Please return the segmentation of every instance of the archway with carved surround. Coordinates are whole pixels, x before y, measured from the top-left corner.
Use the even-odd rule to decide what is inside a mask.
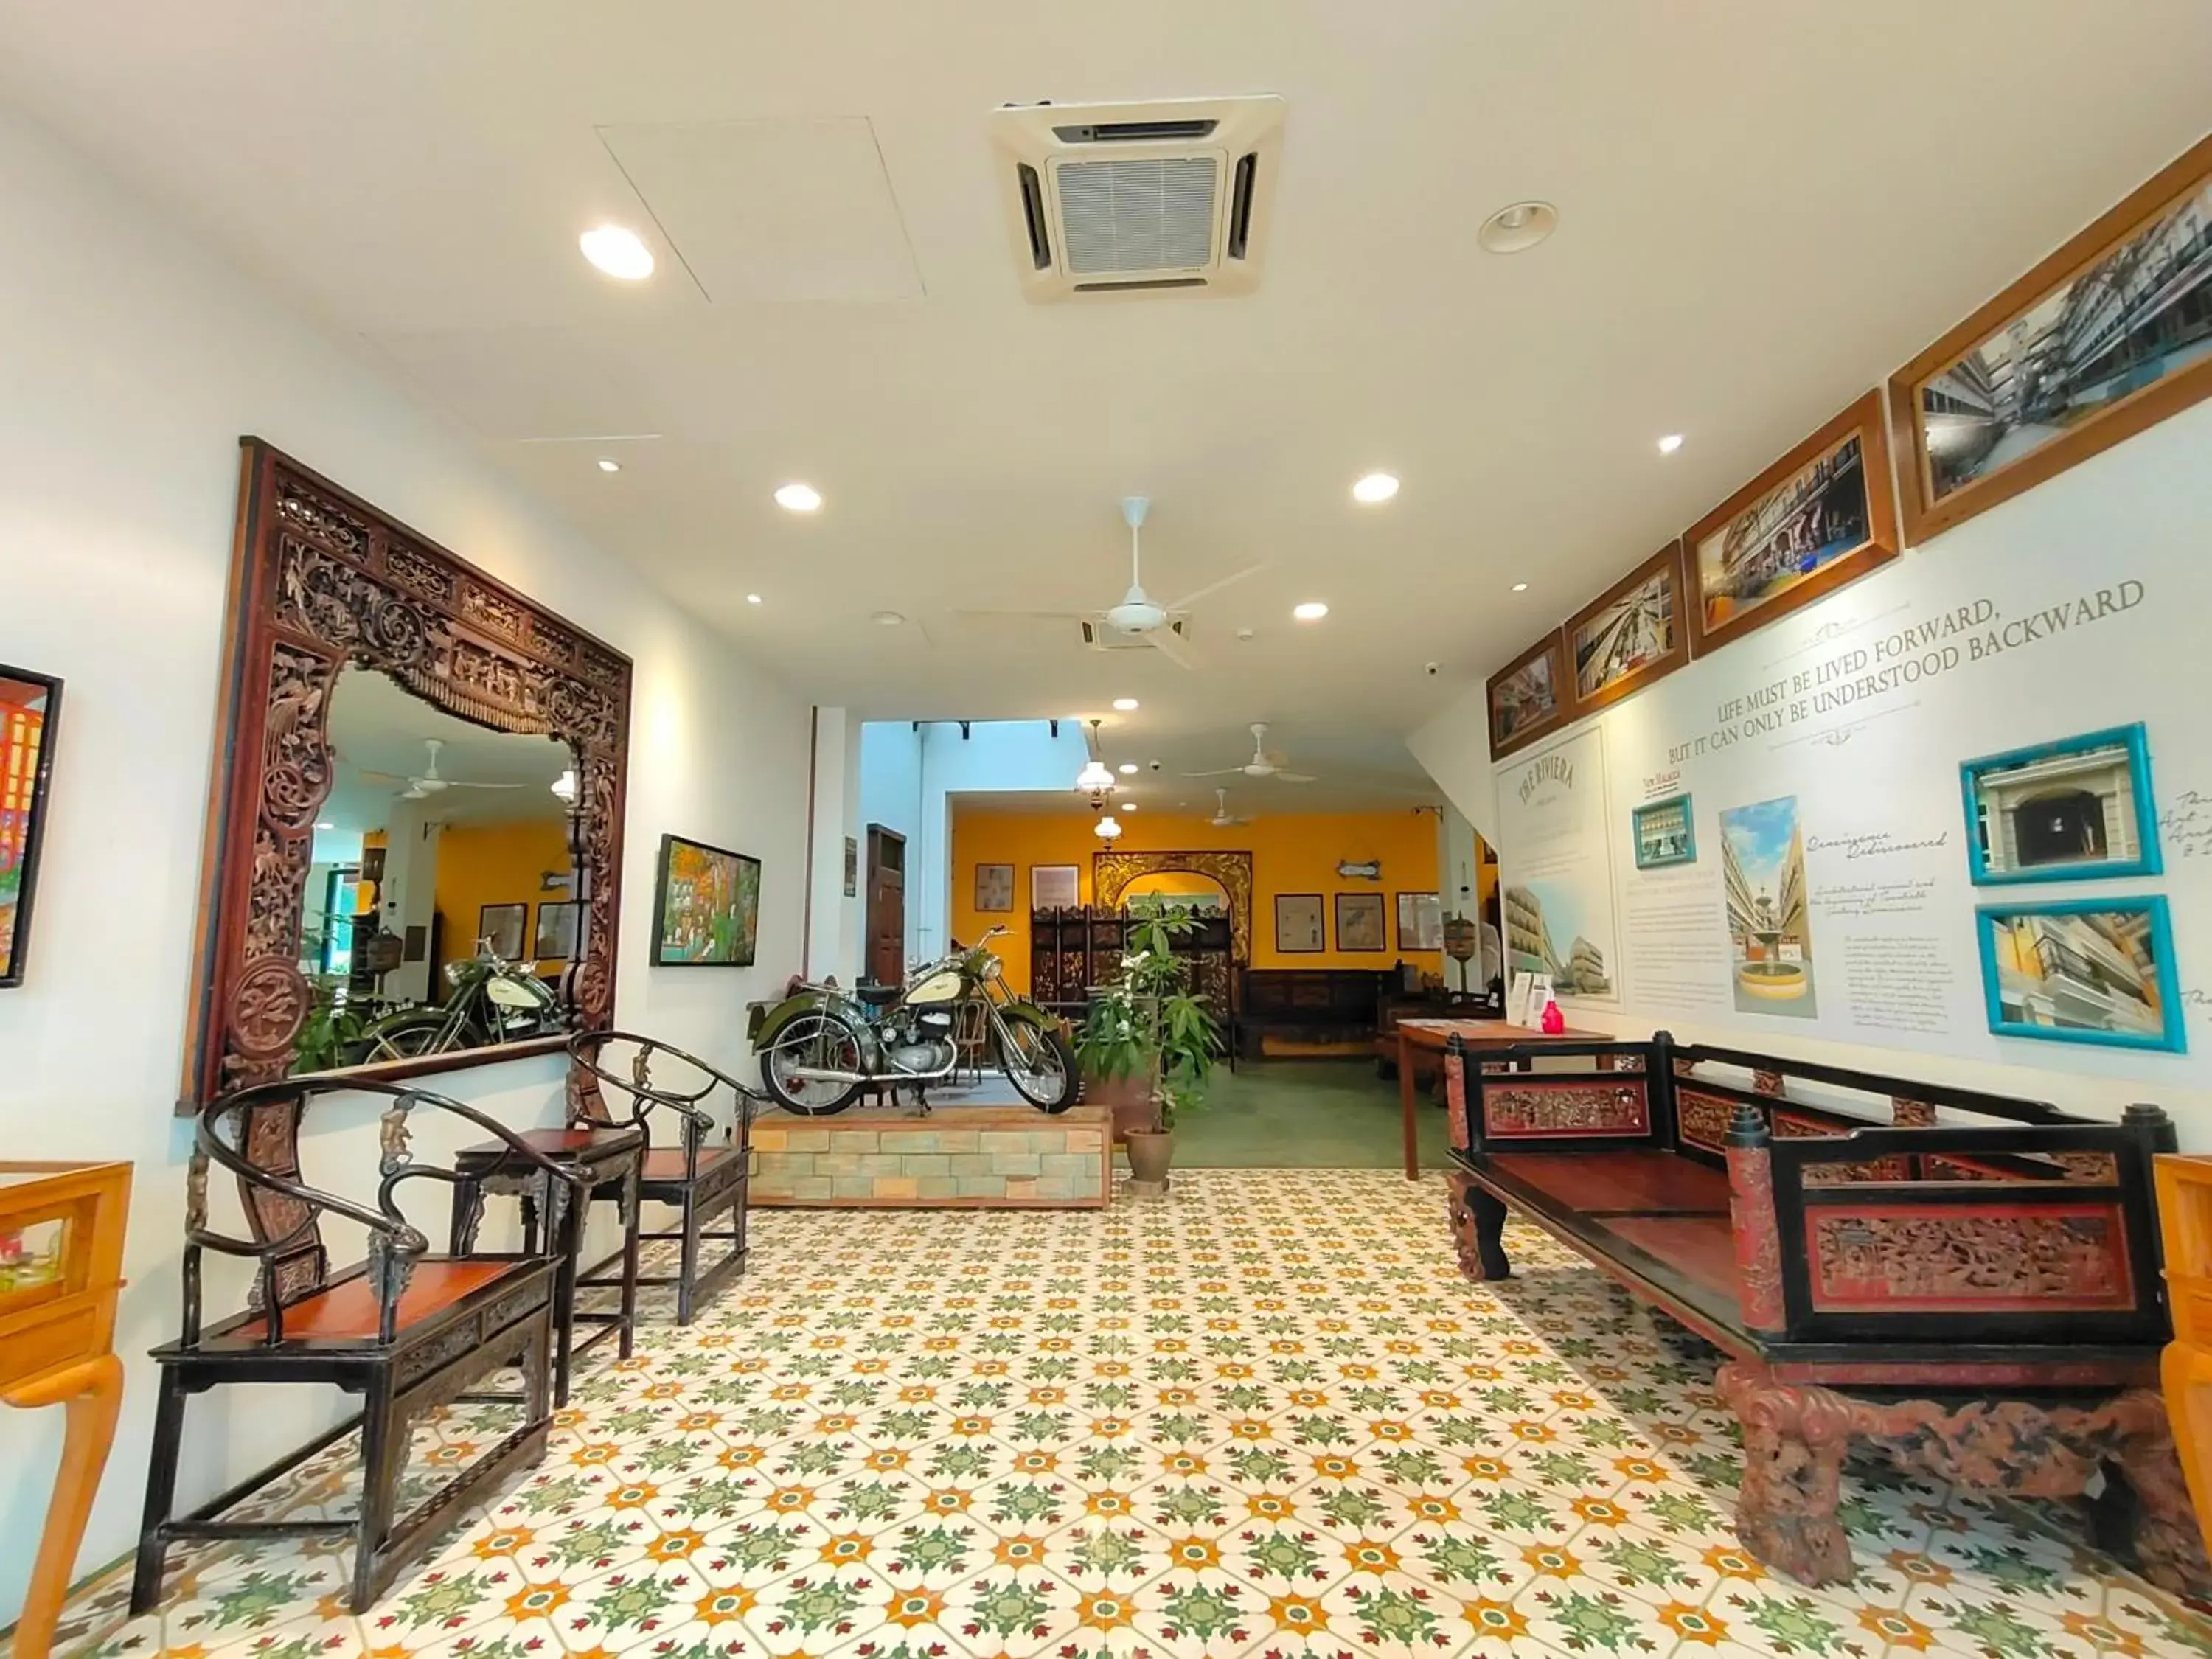
[[[1240,965],[1250,963],[1253,917],[1254,864],[1249,852],[1200,851],[1144,852],[1107,850],[1093,853],[1093,902],[1102,909],[1118,908],[1129,885],[1141,877],[1158,873],[1194,873],[1217,881],[1227,896],[1231,925],[1232,956]]]

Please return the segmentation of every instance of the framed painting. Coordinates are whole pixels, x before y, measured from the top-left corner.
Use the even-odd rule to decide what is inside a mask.
[[[543,901],[538,904],[532,956],[539,962],[565,962],[574,957],[578,933],[580,905],[575,901]]]
[[[486,951],[508,963],[523,959],[531,907],[526,902],[489,904],[480,908],[476,939],[477,949]]]
[[[1032,909],[1062,909],[1077,908],[1080,902],[1079,872],[1077,865],[1060,866],[1032,866],[1031,870]]]
[[[979,864],[975,866],[974,909],[984,913],[1010,912],[1014,908],[1013,898],[1015,866],[1012,864]]]
[[[1274,901],[1275,950],[1281,954],[1319,953],[1327,951],[1326,926],[1322,896],[1317,893],[1278,893]]]
[[[1383,898],[1380,893],[1338,893],[1334,896],[1336,947],[1339,951],[1382,951],[1388,948]]]
[[[1998,504],[2212,394],[2212,137],[2207,137],[1898,371],[1890,382],[1906,538],[1916,544]]]
[[[1960,767],[1971,880],[1980,885],[2155,875],[2163,872],[2144,726],[2140,722],[1969,760]]]
[[[49,793],[62,690],[59,678],[0,664],[0,988],[21,985]]]
[[[1634,808],[1632,813],[1636,868],[1646,870],[1696,862],[1696,854],[1692,798],[1686,793]]]
[[[1396,911],[1396,945],[1399,951],[1440,951],[1444,948],[1444,926],[1439,895],[1435,892],[1399,892],[1395,895]]]
[[[1569,690],[1562,633],[1556,628],[1492,677],[1486,684],[1491,757],[1495,762],[1553,731],[1567,719]]]
[[[653,934],[654,966],[743,967],[755,964],[762,867],[758,859],[665,833],[660,842]]]
[[[1689,659],[1689,637],[1684,613],[1682,549],[1679,538],[1657,552],[1566,623],[1565,631],[1574,713],[1577,715],[1595,711],[1676,670]]]
[[[1692,526],[1685,538],[1690,599],[1687,613],[1692,652],[1701,656],[1842,586],[1896,556],[1898,540],[1887,432],[1879,389],[1869,392],[1784,455]]]
[[[858,890],[859,850],[857,838],[848,836],[843,839],[843,864],[842,896],[846,897],[857,897]]]
[[[1975,914],[1989,1029],[1996,1035],[2106,1046],[2183,1052],[2186,1045],[2166,901],[2161,896],[1983,906]]]

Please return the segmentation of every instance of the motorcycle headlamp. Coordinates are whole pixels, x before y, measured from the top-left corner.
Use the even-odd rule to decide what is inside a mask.
[[[1002,974],[1003,967],[1001,961],[994,955],[985,953],[981,972],[981,977],[986,981],[997,979]]]
[[[448,986],[457,987],[461,983],[464,972],[468,964],[464,961],[458,960],[447,963],[442,971]]]

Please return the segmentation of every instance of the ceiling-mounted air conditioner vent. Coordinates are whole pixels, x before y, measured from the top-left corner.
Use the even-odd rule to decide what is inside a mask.
[[[1256,96],[1079,106],[1051,104],[1001,108],[989,117],[992,139],[999,153],[1024,291],[1036,301],[1172,289],[1237,295],[1251,291],[1259,281],[1286,106],[1279,97]]]

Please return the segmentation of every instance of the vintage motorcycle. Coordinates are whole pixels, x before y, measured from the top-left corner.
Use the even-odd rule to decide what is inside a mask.
[[[750,1005],[748,1035],[760,1059],[763,1085],[780,1104],[794,1113],[820,1116],[842,1111],[871,1084],[925,1087],[951,1077],[958,1063],[961,1016],[976,1009],[994,1060],[1025,1101],[1048,1115],[1066,1111],[1079,1097],[1080,1079],[1072,1048],[1056,1020],[1041,1007],[1014,997],[1003,982],[1001,961],[987,945],[1007,930],[994,927],[981,940],[912,970],[905,986],[863,986],[848,994],[832,985],[802,984],[780,1002]]]
[[[478,957],[448,963],[444,972],[449,990],[445,1003],[401,1007],[371,1022],[349,1048],[345,1064],[357,1064],[447,1053],[557,1033],[564,1030],[559,1000],[552,988],[533,973],[530,963],[510,963],[490,951],[486,945]]]

